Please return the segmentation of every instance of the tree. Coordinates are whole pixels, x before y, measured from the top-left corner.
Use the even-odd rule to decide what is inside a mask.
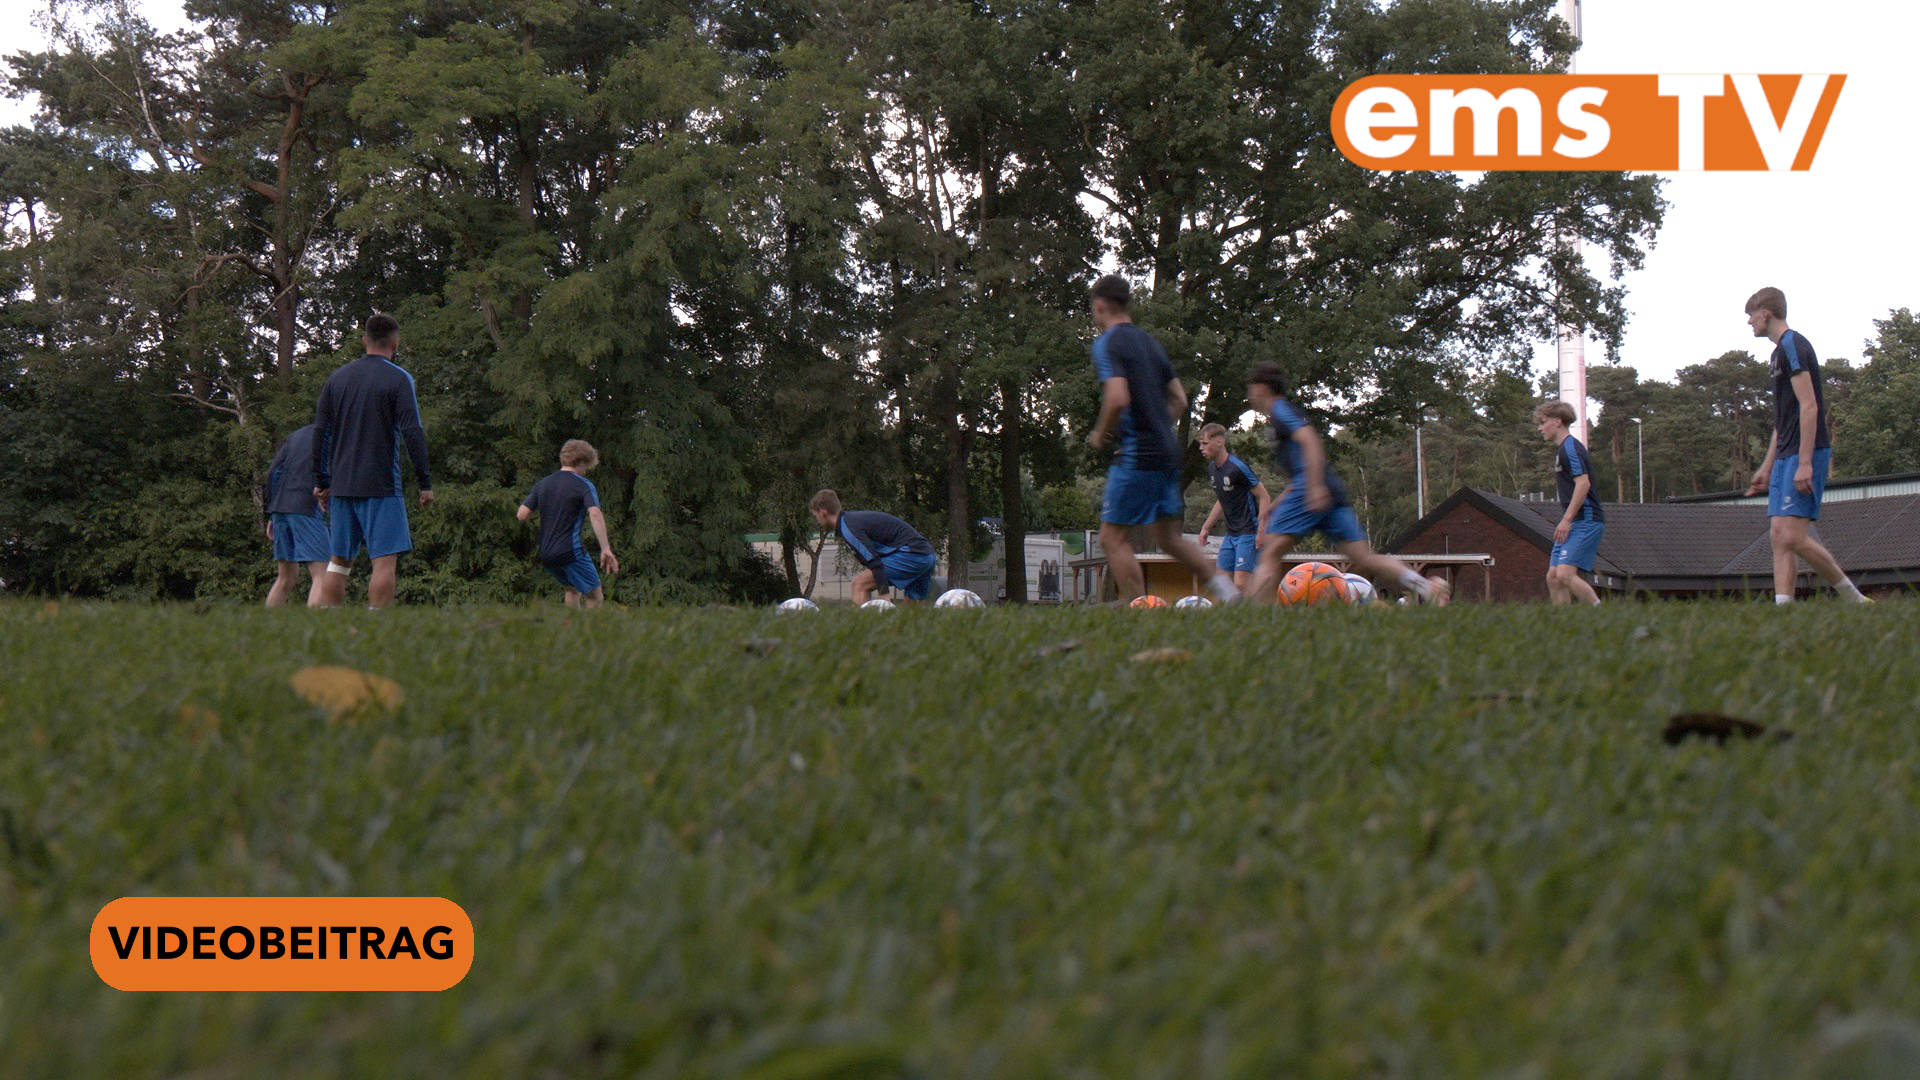
[[[1865,363],[1853,377],[1850,391],[1844,394],[1844,408],[1838,407],[1831,384],[1825,390],[1831,410],[1830,431],[1835,443],[1835,461],[1845,461],[1847,473],[1859,475],[1920,471],[1920,449],[1915,448],[1911,435],[1920,398],[1920,321],[1909,308],[1899,308],[1875,323],[1876,337],[1864,350]]]

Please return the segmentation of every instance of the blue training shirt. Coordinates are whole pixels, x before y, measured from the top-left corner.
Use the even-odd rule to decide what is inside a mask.
[[[1260,482],[1254,472],[1242,459],[1229,453],[1224,462],[1217,465],[1209,459],[1207,464],[1211,485],[1221,506],[1226,534],[1233,537],[1258,532],[1257,501],[1254,490]]]
[[[266,488],[265,510],[269,513],[282,513],[312,516],[319,512],[317,500],[313,494],[312,453],[313,425],[308,424],[292,432],[278,449],[269,469]]]
[[[1784,332],[1771,358],[1774,400],[1774,426],[1776,437],[1776,455],[1781,457],[1798,454],[1801,447],[1800,406],[1791,384],[1792,378],[1803,370],[1809,373],[1817,409],[1817,426],[1813,450],[1829,448],[1831,444],[1824,401],[1823,381],[1814,349],[1802,334],[1790,329]]]
[[[1312,427],[1305,417],[1289,403],[1276,399],[1270,411],[1271,431],[1276,457],[1277,468],[1286,473],[1301,499],[1305,496],[1305,469],[1304,454],[1299,444],[1292,437],[1299,429]],[[1351,503],[1345,486],[1328,461],[1324,468],[1324,481],[1331,494],[1334,507]]]
[[[1556,481],[1559,498],[1563,509],[1571,504],[1576,479],[1581,475],[1592,476],[1590,456],[1587,447],[1576,437],[1570,434],[1565,437],[1557,452]],[[1604,515],[1597,491],[1590,478],[1588,495],[1574,520],[1599,522],[1604,521]]]
[[[404,440],[422,490],[432,489],[426,446],[412,375],[386,357],[369,353],[335,371],[326,381],[316,407],[312,470],[315,486],[329,489],[332,496],[353,498],[401,495],[400,443]]]
[[[538,557],[544,565],[565,564],[585,552],[580,536],[580,524],[587,508],[600,506],[596,488],[586,477],[563,469],[548,475],[536,483],[522,504],[539,515]]]
[[[836,526],[837,535],[863,566],[872,569],[885,557],[902,551],[930,556],[937,553],[928,540],[904,520],[881,511],[842,511]]]
[[[1167,386],[1177,378],[1165,351],[1151,335],[1130,323],[1117,323],[1095,339],[1092,348],[1095,372],[1102,385],[1112,377],[1126,378],[1131,402],[1121,416],[1118,437],[1118,465],[1143,470],[1169,470],[1180,466],[1180,447],[1167,406]]]

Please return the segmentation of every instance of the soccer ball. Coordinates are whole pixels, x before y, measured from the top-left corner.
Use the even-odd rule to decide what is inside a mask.
[[[860,605],[861,609],[866,610],[886,611],[895,609],[896,605],[889,599],[882,597],[875,597]]]
[[[777,610],[782,613],[808,611],[817,611],[818,607],[813,601],[804,597],[795,597],[781,602],[778,606]]]
[[[1347,578],[1336,568],[1326,563],[1308,562],[1296,566],[1286,574],[1278,589],[1278,599],[1283,605],[1308,605],[1345,604],[1350,601],[1351,591]]]
[[[962,588],[948,589],[935,602],[935,606],[943,608],[976,608],[984,606],[984,602],[976,592]]]
[[[1363,605],[1373,602],[1376,598],[1376,589],[1370,580],[1360,574],[1348,573],[1344,575],[1348,583],[1353,603]]]
[[[1193,609],[1210,608],[1214,605],[1208,598],[1198,595],[1190,595],[1181,598],[1174,603],[1173,607],[1183,609]]]
[[[1168,607],[1167,602],[1162,598],[1152,594],[1144,594],[1130,601],[1129,607],[1147,609]]]

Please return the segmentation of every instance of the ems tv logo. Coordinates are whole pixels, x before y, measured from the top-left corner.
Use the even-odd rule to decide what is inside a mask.
[[[463,980],[474,959],[474,931],[468,916],[456,903],[439,897],[123,897],[105,905],[92,924],[89,942],[92,963],[104,983],[124,991],[438,991]]]
[[[1376,170],[1802,171],[1810,167],[1847,76],[1843,75],[1672,74],[1666,75],[1379,75],[1347,86],[1332,108],[1332,132],[1342,153],[1357,165]]]

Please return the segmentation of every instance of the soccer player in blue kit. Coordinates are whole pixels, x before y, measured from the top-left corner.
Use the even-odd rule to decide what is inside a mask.
[[[830,530],[865,567],[851,582],[853,603],[863,605],[877,592],[897,587],[908,600],[919,601],[928,597],[938,554],[928,540],[904,520],[884,512],[845,510],[836,491],[824,488],[811,498],[808,509],[822,529]]]
[[[539,513],[538,557],[543,566],[563,587],[563,601],[568,607],[598,608],[604,600],[604,590],[593,560],[586,555],[580,536],[581,517],[587,517],[600,549],[599,569],[609,574],[617,573],[620,565],[611,548],[606,525],[595,486],[585,476],[599,461],[596,449],[584,440],[572,439],[563,444],[559,456],[561,469],[539,480],[517,510],[517,519],[523,522]]]
[[[1306,419],[1284,398],[1285,382],[1277,364],[1260,364],[1250,374],[1247,390],[1249,403],[1270,421],[1278,466],[1290,476],[1290,484],[1267,520],[1268,543],[1261,553],[1258,570],[1247,594],[1256,603],[1274,603],[1285,557],[1302,536],[1317,530],[1336,542],[1354,571],[1377,581],[1385,581],[1427,603],[1445,604],[1451,591],[1445,580],[1423,577],[1395,557],[1373,552],[1350,504],[1344,484],[1328,465],[1324,441]]]
[[[364,544],[373,566],[368,592],[369,606],[378,610],[391,604],[395,596],[398,555],[412,548],[401,484],[400,445],[404,441],[419,484],[419,506],[426,507],[433,499],[426,444],[412,376],[393,362],[400,332],[395,318],[378,312],[366,320],[362,340],[364,356],[337,369],[326,381],[316,407],[313,459],[314,495],[329,516],[331,557],[326,574],[324,606],[337,606],[343,601],[352,564]]]
[[[264,602],[269,608],[285,605],[297,581],[299,566],[307,565],[310,577],[308,606],[321,606],[329,551],[328,523],[315,498],[311,473],[313,425],[305,425],[290,434],[275,455],[269,469],[263,508],[270,515],[266,526],[266,537],[273,545],[277,576]]]
[[[1818,358],[1808,340],[1787,325],[1785,297],[1779,288],[1766,287],[1753,294],[1744,306],[1753,336],[1769,338],[1776,346],[1770,361],[1774,403],[1773,434],[1765,460],[1753,476],[1747,495],[1767,492],[1776,604],[1793,601],[1798,573],[1796,557],[1803,559],[1844,597],[1855,602],[1868,602],[1823,544],[1809,535],[1809,523],[1818,519],[1831,456],[1831,443]]]
[[[1216,522],[1222,523],[1224,528],[1217,563],[1219,569],[1231,573],[1236,587],[1246,589],[1257,567],[1259,545],[1264,536],[1264,523],[1272,502],[1269,491],[1245,461],[1227,452],[1225,426],[1210,422],[1201,429],[1199,444],[1217,500],[1202,526],[1196,543],[1204,549]]]
[[[1554,545],[1550,553],[1547,583],[1551,600],[1558,605],[1578,601],[1592,606],[1601,602],[1593,588],[1580,574],[1591,573],[1604,529],[1604,513],[1597,495],[1593,494],[1591,460],[1586,446],[1568,430],[1577,417],[1571,405],[1562,400],[1541,405],[1534,414],[1537,428],[1548,443],[1556,447],[1556,484],[1565,513],[1554,529]]]
[[[1199,579],[1207,580],[1217,602],[1232,602],[1241,598],[1238,588],[1181,532],[1184,512],[1176,420],[1186,411],[1188,399],[1164,350],[1152,336],[1131,323],[1129,282],[1118,275],[1105,275],[1092,285],[1092,317],[1100,333],[1092,347],[1095,371],[1102,390],[1100,413],[1087,441],[1098,450],[1106,449],[1111,434],[1118,433],[1117,456],[1108,470],[1101,515],[1100,541],[1122,602],[1145,594],[1144,573],[1133,548],[1133,529],[1145,526],[1160,549],[1174,556]]]

